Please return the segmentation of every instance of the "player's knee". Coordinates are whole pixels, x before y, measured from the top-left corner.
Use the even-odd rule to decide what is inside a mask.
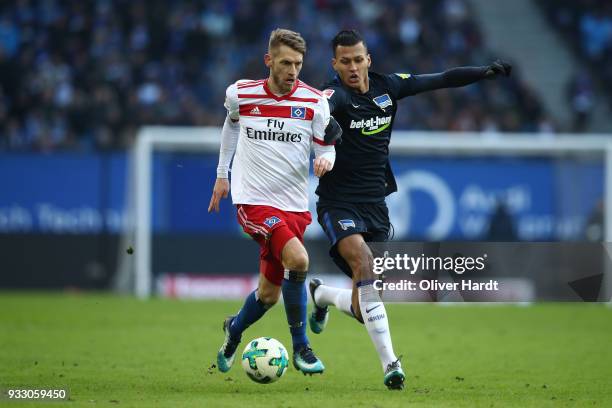
[[[348,264],[352,271],[354,272],[359,269],[361,265],[360,258],[360,251],[357,249],[352,248],[352,249],[343,253],[343,257]]]
[[[374,275],[372,269],[373,262],[373,258],[371,252],[367,250],[360,248],[355,248],[354,250],[350,251],[348,255],[346,260],[350,267],[353,273],[353,277],[359,281],[373,278]]]
[[[305,250],[301,251],[295,251],[287,255],[283,262],[285,268],[292,271],[301,272],[305,273],[308,269],[309,265],[309,261],[308,256]]]
[[[286,243],[281,253],[281,260],[285,269],[302,272],[303,271],[308,271],[309,261],[307,252],[303,245],[295,236]]]

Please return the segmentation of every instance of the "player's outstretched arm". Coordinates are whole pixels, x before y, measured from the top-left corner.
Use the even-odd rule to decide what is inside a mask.
[[[484,79],[494,79],[500,76],[510,76],[512,68],[511,64],[500,60],[496,60],[491,64],[487,66],[475,67],[458,67],[447,70],[441,73],[414,75],[410,84],[410,89],[409,94],[417,94],[422,92],[445,88],[462,87]]]

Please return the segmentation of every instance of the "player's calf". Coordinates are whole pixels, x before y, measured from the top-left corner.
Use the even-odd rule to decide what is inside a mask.
[[[306,250],[298,239],[295,237],[288,241],[282,251],[282,262],[285,267],[284,277],[282,281],[282,290],[287,320],[292,338],[293,348],[293,361],[296,368],[306,373],[322,373],[324,369],[322,362],[315,356],[310,347],[306,332],[307,298],[305,283],[307,272],[308,262],[308,258]],[[292,267],[296,269],[287,268]]]
[[[261,285],[261,283],[257,291],[258,297],[259,299],[266,307],[268,309],[275,305],[279,301],[281,293],[281,287],[272,285]]]
[[[351,267],[353,275],[354,287],[352,301],[355,317],[361,318],[378,353],[385,376],[384,382],[389,387],[394,389],[399,387],[398,383],[403,384],[403,374],[397,358],[394,354],[386,309],[378,291],[374,287],[375,276],[373,272],[373,255],[360,235],[354,235],[340,242],[339,249],[340,253]]]
[[[351,299],[351,310],[356,320],[363,324],[365,323],[364,318],[364,312],[366,308],[362,308],[362,303],[359,294],[361,290],[360,287],[372,283],[376,278],[373,272],[373,256],[369,248],[359,235],[360,240],[356,240],[349,248],[347,252],[347,262],[350,266],[352,271],[353,287]]]
[[[282,286],[285,308],[293,344],[293,361],[295,368],[306,374],[322,373],[324,370],[324,365],[316,356],[309,345],[309,341],[306,334],[306,325],[307,297],[305,285],[306,272],[293,271],[287,270],[284,277]]]

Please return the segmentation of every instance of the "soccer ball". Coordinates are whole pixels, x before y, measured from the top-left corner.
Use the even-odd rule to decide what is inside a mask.
[[[242,354],[242,365],[248,377],[255,382],[265,384],[274,382],[281,378],[287,369],[288,365],[288,355],[286,349],[278,340],[268,337],[262,337],[250,341],[245,348]]]

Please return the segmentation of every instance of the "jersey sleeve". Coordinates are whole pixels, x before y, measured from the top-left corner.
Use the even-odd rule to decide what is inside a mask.
[[[415,94],[415,78],[412,74],[408,73],[394,73],[386,76],[389,88],[391,93],[395,99],[400,99],[407,96]]]
[[[237,83],[230,85],[226,90],[226,96],[225,100],[224,105],[228,113],[229,118],[233,121],[239,121],[239,113],[238,94]]]
[[[218,166],[217,169],[217,178],[228,178],[230,163],[235,153],[240,131],[240,124],[237,123],[231,120],[230,116],[228,115],[225,120],[221,135],[221,142]]]
[[[313,145],[316,158],[325,158],[333,167],[335,160],[335,148],[332,144],[328,144],[324,142],[325,134],[325,130],[330,120],[330,113],[327,98],[321,98],[320,102],[317,105],[313,119]]]
[[[336,111],[342,106],[345,101],[345,95],[343,90],[339,88],[335,87],[327,87],[322,92],[327,100],[329,108],[329,113],[333,115],[335,111]]]
[[[325,129],[329,123],[330,117],[330,110],[327,98],[326,97],[320,99],[316,106],[314,114],[312,123],[313,137],[313,142],[314,142],[320,145],[325,145],[324,139],[325,135]]]
[[[488,68],[487,66],[468,66],[448,69],[443,72],[437,73],[415,75],[396,73],[387,76],[388,84],[394,94],[396,99],[400,99],[406,96],[413,95],[423,92],[446,88],[452,88],[465,86],[481,80],[485,78]]]

